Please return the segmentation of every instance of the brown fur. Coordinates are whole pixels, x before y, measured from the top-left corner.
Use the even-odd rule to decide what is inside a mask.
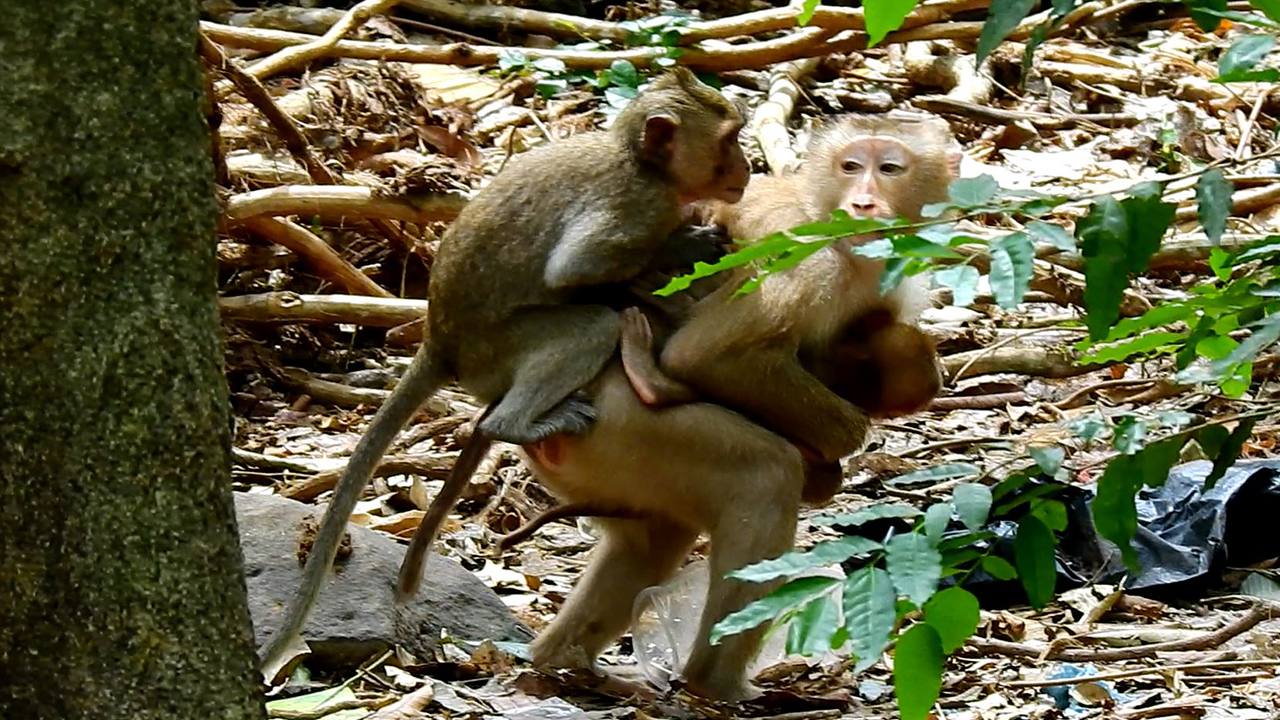
[[[685,203],[708,198],[737,201],[749,170],[736,139],[742,120],[733,105],[682,68],[659,79],[619,115],[610,131],[585,133],[532,150],[515,159],[467,205],[444,236],[429,286],[428,334],[415,359],[358,444],[329,505],[298,590],[279,629],[264,650],[264,667],[273,670],[301,628],[332,562],[343,529],[374,467],[404,423],[444,382],[454,379],[488,406],[464,452],[424,518],[402,567],[398,596],[414,594],[424,559],[439,527],[492,439],[529,443],[561,432],[578,433],[590,426],[596,410],[573,393],[596,377],[616,351],[620,320],[612,307],[583,300],[583,293],[635,280],[658,258],[680,222]]]

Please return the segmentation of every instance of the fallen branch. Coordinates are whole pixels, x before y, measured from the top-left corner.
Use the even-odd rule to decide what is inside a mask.
[[[256,322],[303,322],[349,324],[371,327],[394,327],[426,316],[428,304],[426,300],[350,295],[304,295],[289,291],[225,297],[219,299],[219,310],[223,318]]]
[[[299,67],[327,55],[343,37],[375,15],[383,14],[396,5],[399,0],[364,0],[347,11],[322,37],[301,45],[284,49],[252,65],[247,71],[252,77],[260,80],[281,72]]]
[[[962,409],[991,409],[1002,408],[1011,404],[1027,402],[1028,398],[1026,393],[1021,391],[969,396],[953,396],[936,398],[929,403],[926,411],[948,411]]]
[[[1002,687],[1013,688],[1032,688],[1070,685],[1122,679],[1152,674],[1163,674],[1193,670],[1202,670],[1241,667],[1269,667],[1280,666],[1280,660],[1272,659],[1253,659],[1251,660],[1235,660],[1167,665],[1088,675],[1039,680],[1010,681],[1001,683]],[[1209,676],[1204,679],[1212,679],[1217,676]]]
[[[410,474],[418,475],[437,480],[446,480],[455,458],[438,455],[413,454],[383,457],[371,477],[384,477],[393,475]],[[312,500],[334,487],[345,469],[345,466],[325,471],[286,486],[278,492],[282,496],[301,501]]]
[[[250,218],[263,215],[337,218],[361,218],[399,221],[420,224],[428,222],[453,220],[469,200],[463,193],[436,193],[425,197],[403,198],[382,197],[373,188],[347,185],[304,185],[267,188],[234,195],[225,203],[223,227],[232,227]]]
[[[258,79],[246,72],[225,56],[217,46],[202,32],[198,40],[201,53],[207,60],[222,71],[268,121],[284,142],[288,150],[307,170],[313,182],[322,185],[337,185],[339,179],[315,154],[293,118],[281,110]],[[413,248],[413,244],[399,228],[384,220],[372,219],[371,221],[380,232],[407,248]]]
[[[384,289],[342,257],[319,237],[294,222],[274,218],[256,217],[244,221],[245,227],[269,240],[289,249],[303,258],[323,277],[330,279],[350,293],[388,298],[395,297]]]
[[[622,59],[638,67],[648,67],[668,54],[666,47],[641,47],[623,50],[597,51],[489,46],[455,43],[432,46],[340,40],[327,53],[332,56],[389,61],[448,64],[463,66],[496,65],[503,54],[516,50],[531,59],[556,58],[572,69],[603,69]],[[852,13],[859,12],[856,27],[861,27],[860,11],[840,9],[840,22],[828,22],[825,13],[838,9],[822,7],[810,25],[775,39],[711,47],[689,47],[681,57],[681,64],[698,70],[723,71],[757,68],[788,61],[866,49],[867,35],[853,30]],[[202,20],[201,28],[209,37],[227,45],[265,51],[314,42],[312,35],[281,31],[232,27]],[[939,24],[920,24],[941,11],[925,8],[907,17],[902,30],[891,33],[881,42],[880,46],[919,40],[946,39],[976,39],[981,33],[983,22],[951,22]],[[1072,28],[1071,19],[1082,20],[1104,5],[1098,1],[1077,7],[1053,34],[1062,34]],[[1047,15],[1043,13],[1023,20],[1010,34],[1011,40],[1028,36]],[[772,25],[784,18],[791,28],[797,8],[784,8],[784,15],[762,25]],[[697,35],[710,22],[684,31],[693,41],[710,37]],[[965,6],[965,1],[947,5],[951,8]],[[987,5],[985,1],[971,0],[979,7]]]
[[[1024,121],[1043,129],[1061,129],[1086,124],[1091,124],[1106,127],[1126,127],[1138,124],[1140,118],[1122,113],[1095,113],[1091,114],[1047,113],[1000,109],[944,96],[931,95],[914,97],[911,104],[921,109],[942,114],[954,115],[997,124],[1011,124]]]
[[[1271,610],[1263,604],[1256,604],[1243,616],[1221,628],[1196,637],[1141,646],[1100,649],[1068,648],[1056,649],[1036,646],[991,639],[972,638],[965,644],[981,652],[1046,660],[1054,659],[1069,662],[1107,662],[1145,658],[1161,652],[1200,650],[1218,646],[1250,629],[1272,616]]]
[[[992,350],[982,349],[959,353],[942,358],[941,362],[947,375],[953,382],[963,377],[1006,372],[1046,378],[1065,378],[1077,376],[1102,369],[1105,365],[1093,364],[1082,365],[1076,363],[1072,354],[1060,348],[1032,346],[1028,347],[1005,347]],[[955,376],[962,368],[963,375]]]
[[[771,173],[778,175],[795,168],[797,157],[792,145],[787,126],[800,93],[799,80],[812,73],[819,63],[817,57],[783,64],[771,73],[766,100],[757,107],[750,121],[750,133],[757,140]]]

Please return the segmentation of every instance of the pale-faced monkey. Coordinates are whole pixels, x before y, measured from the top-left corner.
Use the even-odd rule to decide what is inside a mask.
[[[617,348],[620,320],[614,308],[591,302],[594,288],[631,282],[661,259],[687,204],[703,200],[738,201],[750,171],[737,139],[743,118],[730,102],[682,68],[661,77],[619,114],[609,131],[580,134],[517,156],[465,207],[444,236],[429,282],[428,334],[410,367],[360,440],[336,488],[303,571],[303,579],[282,624],[264,651],[264,668],[273,671],[300,630],[336,552],[343,529],[375,466],[397,433],[430,395],[453,378],[488,408],[440,494],[434,500],[410,550],[419,556],[419,566],[402,568],[401,596],[414,592],[422,556],[492,439],[528,444],[558,433],[581,433],[591,424],[597,410],[575,393],[598,375]]]
[[[792,269],[769,277],[756,292],[734,297],[742,275],[696,305],[689,320],[667,341],[658,367],[654,365],[644,315],[630,313],[624,326],[623,351],[624,366],[643,403],[656,407],[702,397],[740,411],[796,442],[813,465],[806,500],[821,501],[839,488],[838,459],[862,444],[869,414],[882,417],[921,410],[940,389],[941,380],[931,339],[912,324],[924,301],[923,289],[909,280],[882,297],[877,286],[884,263],[849,253],[848,245],[861,239],[851,238],[823,249]],[[740,205],[717,207],[716,214],[734,238],[756,238],[807,222],[827,219],[836,208],[855,216],[918,220],[924,204],[945,201],[960,155],[945,121],[848,116],[832,123],[811,144],[806,162],[792,175],[753,178]]]

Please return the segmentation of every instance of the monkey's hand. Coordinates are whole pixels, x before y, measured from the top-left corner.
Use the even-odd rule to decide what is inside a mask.
[[[666,238],[655,254],[649,268],[653,270],[668,271],[690,271],[696,262],[715,262],[727,253],[731,241],[724,228],[718,225],[683,225]]]

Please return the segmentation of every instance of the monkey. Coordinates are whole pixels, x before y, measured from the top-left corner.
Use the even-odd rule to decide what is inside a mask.
[[[823,460],[838,458],[862,445],[866,414],[825,384],[854,383],[842,393],[855,397],[866,391],[857,377],[839,374],[852,361],[841,357],[846,332],[876,338],[911,315],[914,298],[906,289],[882,298],[878,291],[879,264],[851,254],[839,242],[806,258],[797,267],[770,276],[752,293],[735,297],[736,282],[729,282],[695,304],[687,322],[674,330],[659,353],[662,368],[696,392],[691,401],[660,408],[644,404],[619,356],[587,389],[598,412],[591,434],[554,436],[521,446],[526,462],[543,485],[569,509],[635,512],[635,516],[602,518],[603,537],[583,575],[552,623],[532,642],[532,656],[537,666],[594,667],[594,658],[625,629],[638,591],[671,577],[699,532],[711,535],[711,575],[698,633],[682,675],[689,690],[714,699],[742,699],[755,693],[744,672],[764,632],[762,627],[710,644],[710,629],[724,616],[773,589],[777,583],[746,583],[726,578],[728,571],[781,554],[791,548],[800,504],[807,485],[803,443]],[[944,200],[957,163],[945,125],[851,118],[839,121],[815,142],[805,168],[778,183],[753,181],[730,228],[737,237],[767,234],[771,208],[791,215],[775,222],[788,227],[822,217],[838,206],[863,214],[895,212],[917,220],[922,204]],[[722,406],[698,400],[699,396],[726,403]],[[900,341],[890,329],[889,345]]]
[[[410,551],[422,556],[492,439],[528,444],[558,433],[583,433],[597,414],[578,390],[592,380],[616,353],[621,319],[613,307],[593,302],[593,288],[635,280],[659,257],[689,204],[708,199],[733,204],[741,198],[751,170],[737,140],[743,121],[738,108],[682,67],[659,78],[618,114],[610,130],[584,133],[531,150],[511,160],[465,207],[443,236],[428,286],[427,334],[411,364],[358,443],[329,504],[297,590],[280,627],[265,647],[262,668],[273,672],[302,627],[333,558],[344,527],[377,462],[408,419],[443,384],[453,379],[486,406],[484,415],[411,544]],[[402,601],[416,589],[421,569],[405,562],[396,594]]]
[[[881,297],[877,286],[883,263],[849,253],[850,238],[823,249],[794,268],[770,277],[754,292],[733,298],[740,282],[728,281],[709,299],[696,304],[691,317],[667,342],[658,365],[653,362],[652,341],[642,313],[624,315],[622,350],[624,370],[644,404],[660,407],[702,397],[740,411],[796,442],[809,462],[810,486],[806,491],[806,502],[826,502],[840,486],[839,458],[861,444],[868,417],[889,417],[921,410],[941,388],[941,377],[931,338],[909,322],[919,313],[923,290],[913,278]],[[923,205],[946,200],[948,185],[957,173],[959,153],[945,121],[844,116],[817,134],[800,169],[789,175],[753,178],[740,204],[714,207],[712,212],[734,238],[754,238],[829,217],[838,208],[855,217],[920,219]]]

